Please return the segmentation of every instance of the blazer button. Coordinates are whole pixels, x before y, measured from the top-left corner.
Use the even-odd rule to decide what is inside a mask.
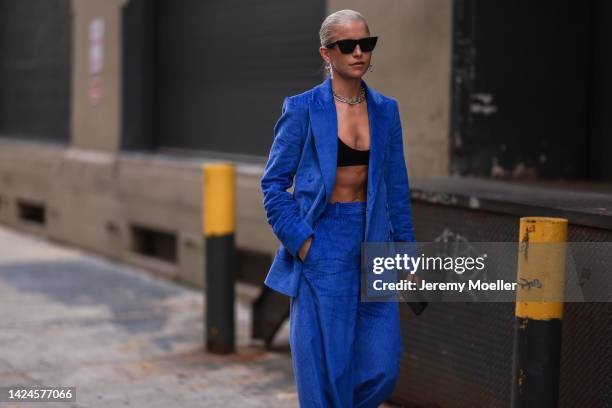
[[[309,173],[307,177],[307,179],[309,182],[313,181],[314,177],[312,173]]]

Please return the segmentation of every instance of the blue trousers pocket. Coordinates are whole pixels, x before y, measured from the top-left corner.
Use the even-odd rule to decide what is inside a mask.
[[[336,213],[328,210],[318,221],[314,229],[313,241],[304,261],[303,273],[305,278],[319,296],[334,297],[355,296],[359,294],[361,252],[360,252],[363,233],[364,215],[359,213],[352,214]]]
[[[309,248],[303,263],[305,265],[310,263],[313,253],[314,248],[315,250],[315,245],[318,241],[317,234],[317,228],[319,224],[319,222],[317,222],[314,227],[313,230],[312,240]]]

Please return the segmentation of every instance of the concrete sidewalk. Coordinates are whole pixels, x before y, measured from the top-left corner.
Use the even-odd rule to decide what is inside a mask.
[[[297,403],[287,339],[287,324],[278,339],[279,349],[272,353],[250,342],[250,312],[247,291],[242,289],[237,312],[238,354],[230,356],[216,356],[205,353],[203,346],[203,296],[200,292],[151,276],[147,272],[62,246],[0,226],[0,386],[34,384],[42,386],[76,386],[77,403],[34,403],[15,405],[0,402],[0,406],[69,407],[247,407],[296,407]]]

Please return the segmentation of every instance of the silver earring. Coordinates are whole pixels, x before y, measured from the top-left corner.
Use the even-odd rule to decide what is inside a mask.
[[[368,71],[371,72],[373,71],[373,64],[370,64],[368,68]]]

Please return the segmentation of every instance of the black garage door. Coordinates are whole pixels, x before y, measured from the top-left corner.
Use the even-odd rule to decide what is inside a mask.
[[[124,13],[125,43],[125,69],[124,148],[182,149],[266,156],[272,141],[274,124],[280,115],[282,101],[285,96],[303,91],[320,82],[323,77],[318,49],[319,45],[318,32],[325,13],[325,1],[303,2],[277,0],[257,1],[220,0],[212,1],[184,0],[179,2],[131,0]]]
[[[538,1],[520,0],[456,0],[454,4],[453,97],[451,140],[452,152],[452,172],[461,175],[494,176],[517,176],[597,180],[612,180],[612,162],[609,157],[612,147],[610,110],[612,106],[612,60],[610,56],[612,7],[607,0],[542,0]]]
[[[63,143],[69,141],[71,32],[70,0],[0,0],[0,136],[24,139],[44,140]]]

